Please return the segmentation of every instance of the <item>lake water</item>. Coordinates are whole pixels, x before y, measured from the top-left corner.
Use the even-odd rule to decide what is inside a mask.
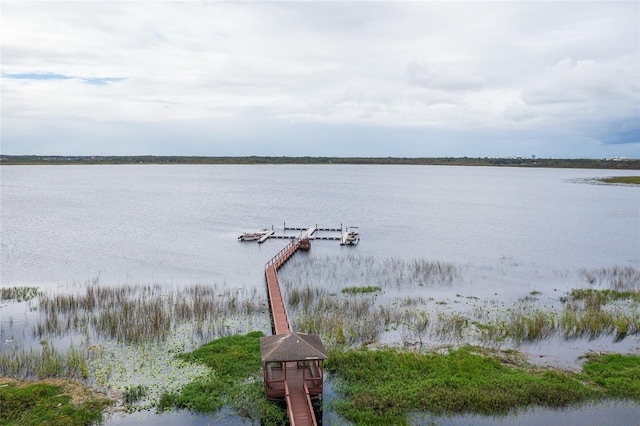
[[[262,245],[236,241],[241,232],[270,227],[281,233],[283,226],[359,226],[362,239],[357,247],[343,247],[334,241],[314,241],[308,258],[349,255],[450,262],[461,269],[463,278],[449,287],[428,289],[434,297],[449,298],[456,294],[498,298],[502,303],[511,303],[535,291],[554,304],[568,289],[586,286],[581,271],[617,267],[640,268],[640,187],[589,184],[594,177],[640,174],[636,171],[431,166],[275,165],[125,165],[79,166],[1,166],[0,283],[3,287],[28,285],[51,291],[74,288],[96,278],[103,285],[156,283],[177,286],[199,283],[264,291],[263,264],[287,243],[283,240],[271,240]],[[585,342],[562,343],[551,339],[526,348],[528,352],[554,355],[556,366],[567,367],[586,349],[638,352],[638,340],[631,338],[613,344],[611,337]],[[6,307],[1,310],[3,329],[8,329]]]
[[[103,283],[171,282],[182,283],[225,281],[238,285],[252,285],[261,281],[263,263],[279,250],[282,241],[271,241],[263,245],[237,244],[236,238],[242,231],[281,225],[359,226],[363,239],[356,252],[365,255],[423,258],[499,268],[505,263],[518,264],[541,273],[623,265],[640,266],[640,191],[637,187],[579,184],[575,179],[625,174],[629,171],[416,166],[192,166],[120,165],[114,166],[35,166],[1,167],[2,285],[47,285],[83,281],[99,276]],[[349,249],[329,243],[317,243],[318,252],[335,253]]]

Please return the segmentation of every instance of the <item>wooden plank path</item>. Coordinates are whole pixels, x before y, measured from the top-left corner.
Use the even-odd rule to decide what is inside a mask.
[[[300,247],[301,241],[307,239],[315,232],[316,228],[309,228],[286,246],[265,265],[265,275],[267,283],[268,294],[272,319],[273,334],[288,334],[293,332],[279,284],[277,271]],[[286,363],[285,398],[289,420],[291,426],[318,426],[315,416],[308,389],[303,382],[301,370],[297,368],[296,363]]]

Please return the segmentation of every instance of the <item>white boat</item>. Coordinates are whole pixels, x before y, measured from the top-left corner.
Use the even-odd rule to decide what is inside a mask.
[[[341,241],[340,245],[354,245],[358,244],[359,240],[359,231],[358,227],[348,227],[342,234]]]
[[[246,232],[239,236],[238,239],[240,241],[255,241],[259,240],[264,236],[270,232],[270,230],[265,228],[255,232]]]

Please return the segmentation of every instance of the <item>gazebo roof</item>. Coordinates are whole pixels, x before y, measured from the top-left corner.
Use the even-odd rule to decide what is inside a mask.
[[[298,333],[291,333],[261,337],[260,344],[261,358],[262,362],[282,362],[327,359],[327,355],[319,336],[314,334]]]

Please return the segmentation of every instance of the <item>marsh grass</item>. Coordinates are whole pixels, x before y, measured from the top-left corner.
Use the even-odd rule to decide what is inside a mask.
[[[602,178],[599,180],[605,183],[609,183],[618,184],[622,183],[623,184],[640,185],[640,176],[617,176],[619,177],[614,177]]]
[[[519,310],[517,311],[511,311],[507,323],[506,330],[508,330],[508,337],[520,342],[525,341],[533,341],[542,339],[553,335],[557,330],[557,319],[555,313],[539,310],[535,310],[532,312],[524,312]]]
[[[612,289],[597,290],[595,289],[572,289],[569,294],[571,299],[583,301],[591,309],[598,309],[602,306],[611,302],[621,300],[630,300],[637,303],[640,303],[640,290],[635,290],[620,291]]]
[[[341,398],[336,404],[338,412],[348,420],[357,424],[406,424],[405,416],[409,411],[424,410],[439,414],[472,413],[491,415],[505,414],[515,408],[536,405],[551,407],[562,407],[601,396],[602,392],[598,388],[584,384],[577,378],[561,372],[508,367],[500,363],[499,358],[481,355],[473,348],[465,347],[445,354],[419,353],[389,349],[372,351],[368,350],[330,351],[326,369],[338,378],[338,390]]]
[[[20,287],[4,287],[0,288],[0,301],[12,301],[19,302],[28,301],[37,297],[40,293],[38,287],[30,287],[22,286]]]
[[[86,380],[88,376],[88,371],[85,352],[73,346],[65,353],[58,351],[45,340],[41,342],[42,349],[39,351],[32,349],[27,350],[23,349],[0,353],[0,375],[11,377],[29,378],[36,377],[41,379],[54,377],[65,378],[71,378],[81,380]]]
[[[150,341],[163,341],[174,328],[186,322],[192,323],[194,332],[202,340],[224,333],[224,330],[211,329],[211,324],[224,323],[223,319],[232,316],[250,316],[266,312],[266,300],[255,292],[249,295],[243,293],[239,290],[227,289],[221,292],[215,286],[195,285],[180,289],[166,289],[157,285],[151,285],[107,287],[94,284],[85,286],[84,293],[72,294],[41,295],[39,299],[40,320],[34,328],[34,336],[41,338],[48,335],[58,336],[72,332],[89,335],[93,332],[100,339],[112,339],[118,342],[131,343],[142,343]]]
[[[593,289],[574,289],[569,294],[568,298],[564,300],[565,306],[560,319],[560,326],[566,338],[573,338],[586,336],[590,338],[594,338],[604,334],[613,334],[617,340],[623,340],[627,335],[640,332],[640,312],[637,307],[640,300],[640,293],[636,290],[625,290],[621,291],[612,289],[597,290]],[[621,302],[630,302],[626,310]],[[627,288],[626,282],[622,287]]]
[[[626,266],[626,267],[615,266],[610,268],[604,268],[588,270],[585,270],[580,271],[590,285],[603,285],[613,290],[622,291],[640,291],[640,270],[633,267]]]
[[[212,373],[186,385],[178,392],[170,392],[163,394],[159,404],[160,411],[175,408],[187,409],[203,413],[215,412],[225,405],[235,407],[239,414],[253,421],[260,421],[266,425],[280,425],[286,423],[286,414],[278,405],[266,400],[262,381],[259,340],[264,334],[260,332],[252,332],[243,336],[237,335],[220,338],[206,344],[189,353],[178,355],[180,359],[188,362],[201,364],[210,368]]]
[[[311,280],[322,283],[327,288],[340,289],[346,286],[361,286],[361,282],[367,282],[369,286],[385,288],[405,288],[426,287],[440,285],[450,285],[455,281],[462,278],[460,269],[451,263],[418,259],[408,260],[397,258],[380,258],[372,256],[362,256],[352,254],[345,256],[323,256],[307,258],[303,260],[293,257],[279,273],[280,282],[286,287],[296,287]]]
[[[398,333],[405,340],[423,340],[428,334],[432,322],[429,314],[420,308],[426,301],[418,295],[392,301],[378,301],[376,297],[386,289],[417,288],[438,285],[450,285],[454,281],[461,278],[458,268],[451,264],[443,262],[433,262],[422,259],[408,260],[367,256],[348,255],[311,258],[301,262],[293,258],[280,272],[280,280],[284,290],[285,298],[295,329],[304,332],[319,334],[328,345],[356,345],[378,343],[383,333]],[[322,288],[311,282],[323,282]],[[361,281],[372,283],[367,285],[360,285]]]
[[[295,311],[293,318],[294,328],[298,331],[320,335],[326,340],[326,344],[350,345],[358,343],[363,344],[377,342],[384,325],[384,312],[375,308],[374,297],[340,298],[335,296],[327,295],[316,300],[314,304]]]
[[[350,287],[346,287],[342,289],[342,293],[349,294],[359,294],[376,293],[381,291],[383,289],[379,286],[354,286]]]
[[[420,295],[389,298],[378,294],[386,286],[342,286],[342,296],[330,292],[329,288],[307,284],[295,285],[294,275],[290,270],[285,285],[285,294],[295,329],[320,335],[327,345],[357,346],[394,340],[405,346],[423,346],[424,342],[431,339],[447,342],[490,345],[517,344],[537,341],[558,335],[567,339],[584,338],[593,339],[603,335],[612,335],[617,342],[640,331],[640,291],[634,288],[639,275],[634,268],[613,267],[589,272],[594,282],[605,282],[614,289],[575,289],[559,299],[560,304],[549,305],[539,299],[540,292],[532,291],[520,298],[514,306],[508,307],[481,300],[476,297],[457,294],[455,301],[426,299]],[[374,258],[355,258],[357,264],[350,272],[364,281],[370,279],[367,271],[380,269]],[[392,262],[405,278],[414,270],[428,269],[425,263]],[[332,272],[337,265],[329,263],[328,268]],[[388,266],[389,259],[378,260]]]
[[[122,398],[125,404],[134,404],[142,399],[147,396],[148,392],[148,387],[141,384],[126,386],[122,393]]]
[[[75,402],[72,394],[80,385],[69,383],[22,383],[11,381],[0,386],[0,424],[7,425],[38,426],[47,424],[56,425],[82,426],[99,423],[102,419],[102,410],[113,402],[109,400],[95,395],[87,389],[82,390],[86,396]]]

